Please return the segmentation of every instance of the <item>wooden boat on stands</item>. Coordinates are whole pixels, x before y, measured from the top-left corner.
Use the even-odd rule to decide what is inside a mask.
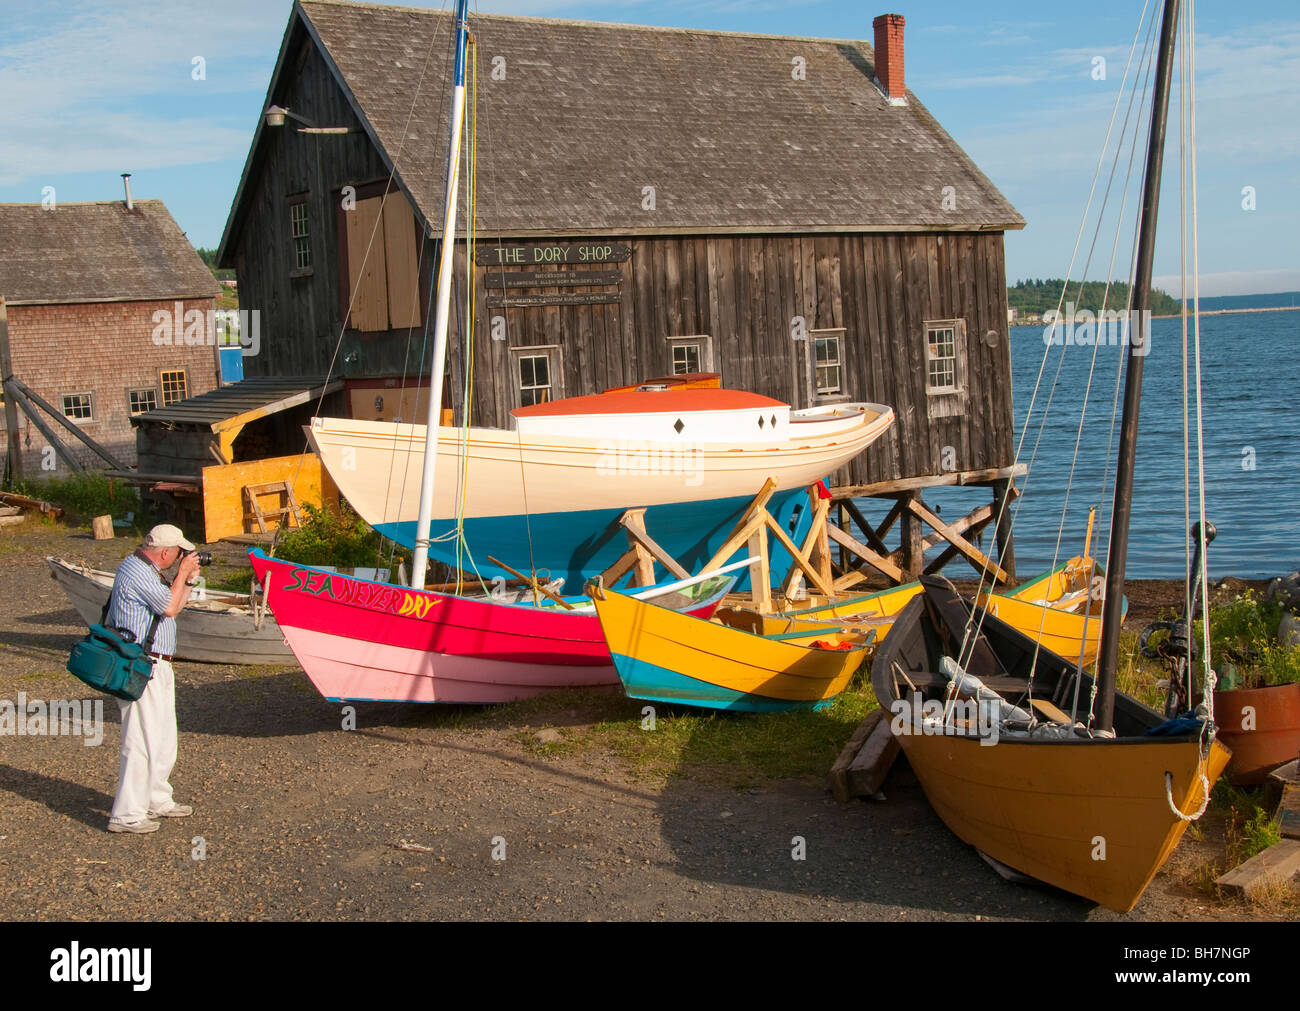
[[[593,586],[594,603],[609,652],[629,698],[742,712],[778,712],[822,708],[843,691],[866,658],[873,636],[830,623],[782,620],[753,615],[752,620],[764,628],[774,621],[782,630],[761,634],[657,606],[652,602]]]
[[[1232,755],[1217,738],[1213,715],[1203,708],[1171,719],[1117,691],[1118,647],[1136,455],[1143,366],[1150,335],[1149,311],[1156,219],[1179,2],[1166,0],[1156,69],[1132,294],[1137,319],[1124,362],[1125,387],[1095,682],[1076,660],[1052,653],[1041,636],[1027,636],[987,610],[965,602],[948,581],[923,577],[924,595],[907,604],[873,662],[872,681],[880,702],[892,715],[891,727],[935,810],[956,835],[999,863],[1123,913],[1132,909],[1193,820],[1205,812],[1211,790]]]
[[[584,597],[540,606],[445,594],[370,581],[273,558],[256,549],[249,556],[260,583],[269,586],[267,600],[294,655],[321,694],[330,700],[475,703],[500,703],[525,698],[553,689],[614,685],[618,682],[594,607]],[[668,608],[677,607],[703,618],[711,615],[736,578],[721,571],[640,591]],[[747,558],[728,569],[749,565]]]
[[[223,664],[284,664],[293,662],[293,654],[273,616],[248,594],[205,589],[200,596],[194,595],[177,617],[177,657],[184,660]],[[115,573],[79,565],[48,555],[46,561],[51,573],[87,625],[98,624],[112,589]]]
[[[456,531],[472,546],[484,545],[510,566],[548,572],[576,588],[616,563],[627,547],[619,519],[630,508],[646,508],[645,520],[665,550],[691,572],[705,564],[768,477],[777,481],[770,510],[798,541],[800,524],[807,525],[805,489],[849,462],[884,434],[894,422],[893,409],[875,404],[846,404],[802,410],[754,393],[657,382],[514,409],[512,430],[440,428],[437,433],[430,558],[457,566]],[[414,547],[427,429],[422,425],[316,417],[308,433],[313,448],[348,502],[369,525],[401,545]],[[490,577],[504,574],[498,568],[480,563],[479,571]],[[787,560],[776,548],[773,565]]]
[[[1114,735],[1089,734],[1082,727],[1093,679],[1003,621],[976,608],[979,632],[961,678],[942,674],[946,659],[958,656],[973,609],[946,582],[924,578],[925,593],[908,604],[873,660],[872,684],[883,708],[891,714],[893,729],[934,810],[959,838],[1006,866],[1121,912],[1131,909],[1179,841],[1188,823],[1174,809],[1187,817],[1199,810],[1231,754],[1196,725],[1178,733],[1147,736],[1166,721],[1160,713],[1121,693],[1114,694]],[[971,716],[970,701],[985,698],[998,708],[995,720]],[[1072,711],[1076,697],[1083,711]]]

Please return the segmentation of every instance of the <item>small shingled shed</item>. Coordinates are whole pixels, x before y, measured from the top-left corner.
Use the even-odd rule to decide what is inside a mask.
[[[232,536],[263,533],[279,525],[259,522],[258,511],[269,514],[283,508],[290,494],[296,506],[337,500],[337,491],[321,470],[318,458],[308,449],[304,429],[322,401],[338,409],[343,380],[328,382],[322,377],[251,378],[131,419],[137,431],[140,472],[115,475],[140,483],[152,504],[196,531],[201,523],[205,543]]]
[[[160,200],[60,203],[52,199],[43,204],[0,204],[0,378],[19,381],[28,393],[10,391],[2,430],[18,435],[17,463],[31,476],[65,473],[68,466],[105,466],[63,428],[44,422],[69,447],[59,450],[42,430],[14,411],[13,399],[43,400],[56,414],[128,466],[136,460],[131,416],[213,389],[218,383],[217,347],[172,339],[173,329],[159,330],[160,312],[170,319],[211,312],[220,286]]]

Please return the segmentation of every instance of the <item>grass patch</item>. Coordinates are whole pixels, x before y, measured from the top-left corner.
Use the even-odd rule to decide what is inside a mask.
[[[17,493],[51,502],[64,508],[66,522],[72,525],[86,525],[96,516],[108,514],[117,519],[124,519],[129,512],[135,514],[134,529],[143,533],[144,525],[140,495],[134,487],[118,482],[112,482],[103,473],[92,473],[74,474],[64,478],[31,479],[18,482],[12,490]]]
[[[307,565],[329,565],[346,568],[382,566],[389,558],[382,536],[362,520],[346,503],[342,502],[338,510],[306,504],[302,505],[307,517],[302,526],[281,532],[276,549],[277,557]],[[400,549],[391,556],[392,572],[407,558]]]
[[[593,706],[590,697],[582,697],[583,711],[563,713],[564,700],[552,695],[505,706],[498,716],[515,728],[511,738],[539,756],[561,758],[596,752],[611,754],[625,762],[634,777],[662,781],[675,776],[743,788],[782,778],[823,778],[858,723],[878,704],[868,683],[860,682],[850,687],[826,708],[818,711],[764,714],[737,713],[645,702],[612,695]],[[544,743],[537,740],[537,731],[544,728],[557,729],[562,739]],[[645,711],[646,707],[653,707],[653,730]]]
[[[1215,665],[1220,669],[1223,688],[1254,688],[1300,682],[1300,647],[1283,646],[1278,640],[1278,628],[1286,611],[1280,603],[1262,601],[1252,589],[1214,606],[1210,613],[1210,636]],[[1198,621],[1194,629],[1198,644],[1202,635],[1202,623]]]
[[[1121,633],[1119,646],[1116,684],[1119,691],[1159,711],[1163,711],[1166,691],[1157,684],[1160,679],[1168,677],[1168,672],[1163,662],[1143,657],[1138,647],[1138,633],[1124,629]]]

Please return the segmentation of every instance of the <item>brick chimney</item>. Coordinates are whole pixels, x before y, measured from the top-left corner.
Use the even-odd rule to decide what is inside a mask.
[[[904,32],[905,18],[898,14],[884,14],[874,19],[874,51],[877,85],[892,104],[906,104],[904,68]]]

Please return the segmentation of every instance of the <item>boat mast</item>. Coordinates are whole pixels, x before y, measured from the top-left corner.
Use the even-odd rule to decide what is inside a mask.
[[[450,300],[455,242],[456,207],[458,191],[461,135],[464,118],[465,69],[467,40],[467,0],[458,0],[455,28],[455,58],[449,136],[444,216],[441,238],[432,365],[431,369],[422,476],[411,578],[411,587],[422,588],[425,584],[437,460],[438,430],[441,417]]]
[[[1096,730],[1112,730],[1122,601],[1128,545],[1143,366],[1150,345],[1149,310],[1154,246],[1170,87],[1180,3],[1176,0],[1165,0],[1150,125],[1142,202],[1140,210],[1137,261],[1130,308],[1138,311],[1136,321],[1131,318],[1122,421],[1107,565],[1097,676]]]

